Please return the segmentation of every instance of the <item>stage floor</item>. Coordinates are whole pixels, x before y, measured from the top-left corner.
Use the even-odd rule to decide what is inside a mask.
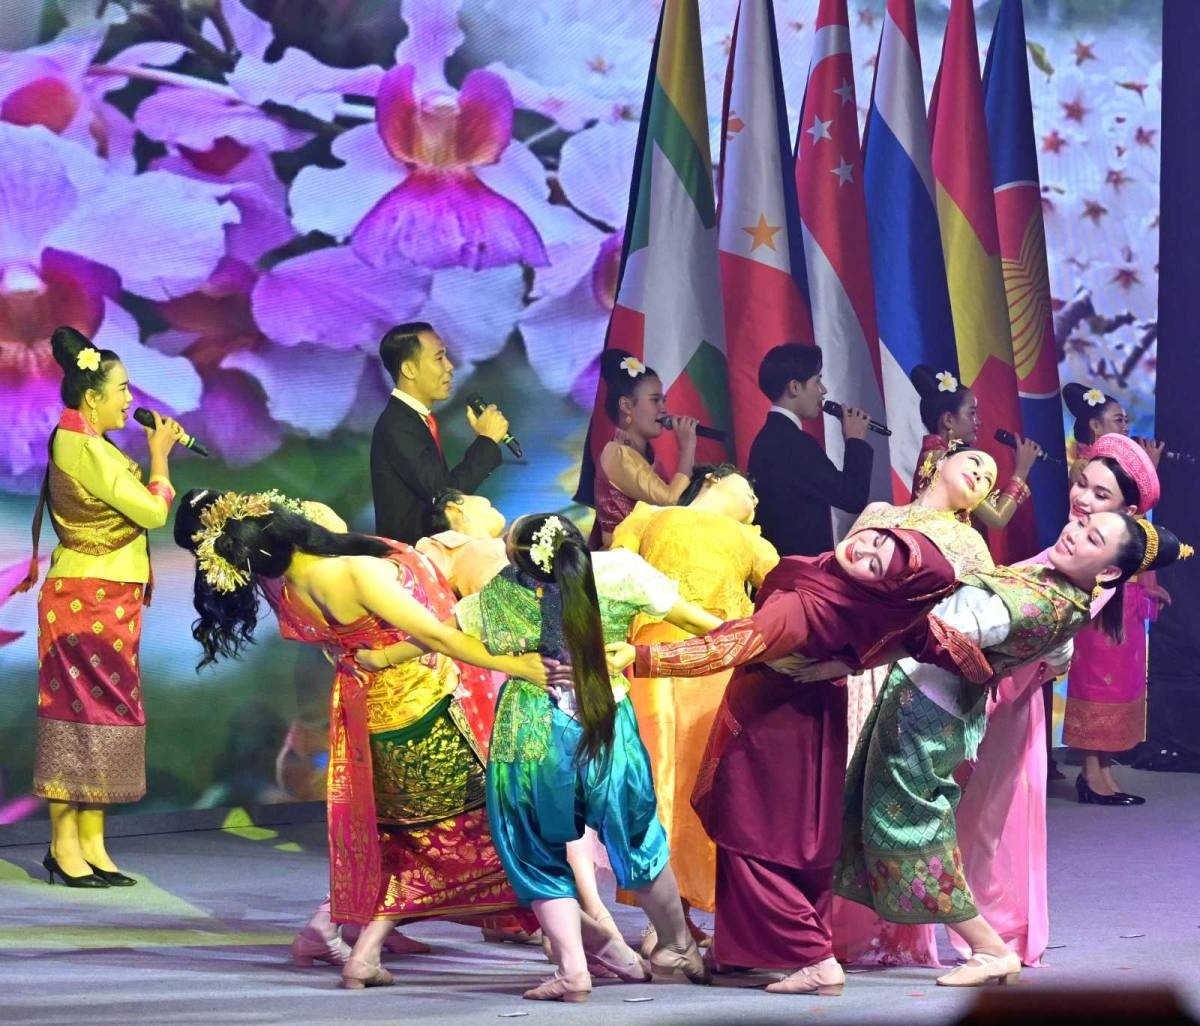
[[[397,977],[397,987],[361,992],[339,991],[335,968],[297,969],[288,964],[286,945],[326,891],[326,859],[322,827],[313,824],[276,829],[250,827],[115,839],[112,847],[121,866],[143,880],[136,888],[86,892],[47,886],[40,862],[45,847],[0,847],[0,1022],[15,1024],[279,1024],[315,1026],[381,1022],[479,1024],[513,1016],[534,1023],[672,1024],[797,1022],[873,1024],[952,1022],[967,1010],[977,995],[934,986],[937,969],[889,969],[851,973],[841,999],[769,995],[760,989],[771,977],[722,978],[714,988],[599,983],[586,1006],[522,1002],[520,992],[550,973],[539,948],[485,944],[476,930],[437,923],[410,930],[433,945],[433,954],[386,961]],[[1053,939],[1047,968],[1023,972],[1018,994],[1067,987],[1174,986],[1195,1016],[1200,1010],[1200,867],[1195,840],[1200,836],[1200,777],[1120,771],[1123,783],[1151,800],[1135,809],[1075,805],[1070,781],[1053,785],[1050,809]],[[632,939],[641,931],[641,912],[615,905],[618,921]]]

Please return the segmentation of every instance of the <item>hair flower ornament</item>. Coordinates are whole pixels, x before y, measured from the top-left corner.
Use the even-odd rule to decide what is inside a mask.
[[[940,371],[935,376],[938,383],[938,391],[950,393],[956,392],[960,384],[954,374],[949,371]]]
[[[85,371],[95,371],[99,370],[101,363],[101,356],[99,350],[93,347],[85,347],[79,351],[76,358],[76,362],[78,369]]]
[[[198,565],[209,585],[219,592],[226,593],[232,592],[250,583],[252,573],[248,564],[245,568],[235,566],[216,551],[215,546],[230,521],[266,515],[271,512],[279,493],[273,491],[247,495],[235,492],[227,492],[202,511],[199,518],[203,527],[191,537],[196,544],[195,552]]]
[[[1082,399],[1091,407],[1102,406],[1105,402],[1105,396],[1099,389],[1094,387],[1084,393]]]
[[[628,356],[620,361],[619,365],[620,369],[624,370],[631,378],[635,378],[646,372],[646,366],[637,358],[633,356]]]
[[[534,534],[529,550],[531,561],[547,575],[553,571],[553,562],[558,540],[566,531],[564,524],[558,516],[550,516]]]

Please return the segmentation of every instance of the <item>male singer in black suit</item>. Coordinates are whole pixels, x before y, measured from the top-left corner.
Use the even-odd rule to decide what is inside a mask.
[[[425,321],[396,326],[387,332],[380,343],[380,358],[396,386],[373,431],[370,459],[376,534],[412,544],[426,533],[426,516],[434,497],[450,488],[471,494],[501,462],[499,445],[508,430],[508,422],[494,405],[477,415],[468,407],[467,420],[477,436],[455,468],[449,469],[431,406],[449,396],[454,368],[436,331]]]
[[[858,514],[868,502],[874,450],[865,439],[870,421],[865,411],[844,407],[841,426],[845,442],[843,470],[838,470],[815,439],[803,430],[802,419],[820,417],[826,390],[821,379],[822,353],[817,346],[788,343],[769,350],[759,367],[759,387],[772,404],[764,425],[752,444],[747,467],[759,499],[756,518],[764,536],[783,555],[817,555],[834,549],[831,507]]]

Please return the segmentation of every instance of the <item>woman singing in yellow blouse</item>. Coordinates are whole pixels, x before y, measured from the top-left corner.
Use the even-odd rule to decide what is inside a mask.
[[[774,547],[751,525],[758,500],[749,481],[735,466],[725,465],[696,467],[690,487],[680,496],[680,506],[656,509],[641,503],[614,532],[611,547],[632,549],[662,573],[680,582],[680,595],[723,621],[747,617],[754,611],[746,588],[758,585],[780,559]],[[650,755],[660,819],[666,828],[673,866],[684,903],[710,912],[715,909],[716,850],[690,804],[712,723],[732,670],[703,677],[680,679],[635,679],[630,691],[641,735]],[[689,635],[665,622],[640,618],[633,623],[632,640],[637,644],[677,640]]]
[[[677,471],[669,481],[655,459],[652,440],[661,436],[664,427],[660,420],[666,413],[662,384],[657,374],[635,357],[619,349],[607,349],[602,356],[601,374],[605,384],[605,412],[617,429],[601,452],[594,485],[597,530],[590,542],[596,548],[597,537],[602,547],[608,547],[615,527],[628,516],[638,501],[660,506],[674,505],[690,483],[696,448],[696,418],[682,416],[671,418],[679,449]]]
[[[120,872],[106,851],[104,836],[105,805],[139,800],[145,793],[145,728],[138,649],[150,573],[147,530],[165,525],[174,495],[168,475],[168,453],[184,432],[174,420],[155,417],[155,428],[147,431],[151,459],[149,484],[143,484],[141,469],[104,436],[125,425],[132,400],[127,372],[114,352],[99,349],[73,328],[61,327],[52,334],[52,354],[65,373],[61,393],[65,407],[50,440],[48,469],[34,524],[35,555],[23,591],[37,580],[36,546],[44,503],[48,505],[58,541],[38,603],[39,631],[38,721],[33,793],[50,801],[51,842],[43,863],[52,884],[56,876],[73,887],[131,886],[137,881]]]

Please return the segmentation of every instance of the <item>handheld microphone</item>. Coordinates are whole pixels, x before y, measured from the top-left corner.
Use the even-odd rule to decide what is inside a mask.
[[[1171,451],[1164,449],[1161,453],[1160,459],[1175,462],[1193,464],[1196,462],[1196,458],[1193,454],[1181,452]],[[1133,441],[1141,442],[1144,440],[1139,437],[1135,437]]]
[[[523,458],[524,454],[522,446],[511,432],[506,432],[502,439],[503,445],[504,443],[516,458]],[[481,395],[476,393],[467,397],[466,402],[467,406],[478,416],[485,411],[487,404]]]
[[[148,409],[143,407],[139,407],[134,410],[132,417],[136,422],[152,430],[156,427],[153,413]],[[201,457],[210,457],[210,451],[194,437],[189,435],[185,435],[180,439],[180,443]]]
[[[700,437],[722,442],[727,441],[727,432],[722,430],[698,424],[696,428],[696,435]],[[659,417],[657,422],[669,430],[672,430],[674,426],[674,419],[672,415],[667,414]]]
[[[1005,446],[1016,449],[1018,444],[1014,435],[1010,432],[1001,428],[995,431],[994,438]],[[1063,461],[1052,456],[1043,448],[1039,447],[1038,460],[1061,465]]]
[[[843,412],[843,408],[841,404],[831,400],[826,400],[823,404],[822,408],[825,413],[836,418],[841,419]],[[868,420],[868,426],[870,431],[883,436],[891,436],[892,432],[887,426],[873,420]]]

